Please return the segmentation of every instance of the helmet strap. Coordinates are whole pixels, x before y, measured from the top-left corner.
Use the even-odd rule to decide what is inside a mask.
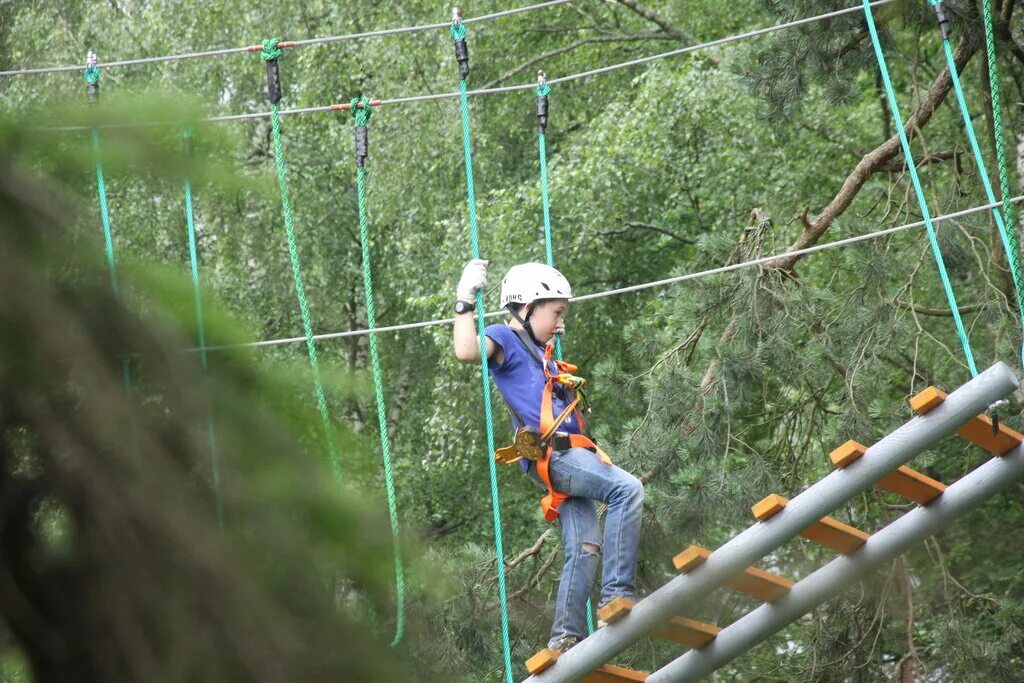
[[[526,304],[526,314],[525,318],[518,313],[515,308],[515,304],[510,304],[506,306],[507,309],[515,319],[519,322],[530,337],[538,346],[543,346],[535,336],[530,323],[530,318],[534,312],[535,308],[533,303]]]

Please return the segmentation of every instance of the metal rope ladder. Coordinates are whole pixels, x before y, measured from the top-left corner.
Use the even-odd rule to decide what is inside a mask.
[[[672,559],[679,576],[637,603],[621,598],[603,607],[601,617],[610,624],[563,654],[544,649],[526,662],[530,683],[585,681],[592,683],[698,681],[853,584],[855,580],[908,549],[1024,476],[1024,435],[1002,424],[996,424],[983,412],[991,403],[1009,396],[1019,385],[1008,366],[999,362],[949,395],[932,386],[913,397],[909,404],[917,416],[869,448],[849,440],[829,454],[836,470],[791,500],[774,493],[751,507],[757,522],[715,551],[692,545]],[[917,454],[953,432],[995,456],[970,473],[948,486],[904,465]],[[874,484],[918,504],[910,512],[872,535],[826,515]],[[797,535],[837,552],[840,556],[797,583],[751,566]],[[759,599],[765,603],[724,628],[682,617],[683,608],[723,585]],[[644,635],[685,645],[690,651],[651,674],[606,664],[608,660]]]

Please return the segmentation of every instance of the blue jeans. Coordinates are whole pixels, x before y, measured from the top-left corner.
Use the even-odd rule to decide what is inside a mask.
[[[552,453],[548,472],[555,490],[571,495],[558,507],[564,553],[564,564],[557,597],[549,647],[556,647],[567,639],[586,637],[587,603],[596,572],[601,549],[596,502],[608,503],[604,531],[601,606],[618,597],[636,598],[635,580],[644,494],[643,485],[637,478],[616,466],[603,464],[594,453],[581,447]],[[531,463],[528,472],[537,483],[543,485],[537,473],[535,463]]]

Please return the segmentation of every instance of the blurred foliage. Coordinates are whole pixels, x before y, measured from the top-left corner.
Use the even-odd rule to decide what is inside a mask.
[[[53,219],[63,232],[28,264],[70,289],[86,330],[51,349],[26,332],[14,364],[30,387],[62,374],[88,341],[107,375],[118,375],[124,351],[140,352],[138,391],[129,402],[113,385],[103,396],[107,416],[133,416],[138,431],[177,435],[170,445],[151,437],[170,466],[139,468],[120,442],[74,453],[97,467],[116,465],[115,491],[141,490],[163,471],[189,475],[147,501],[188,500],[189,539],[233,573],[253,573],[212,606],[237,616],[244,586],[261,586],[253,609],[281,661],[292,662],[282,640],[309,591],[335,584],[342,609],[308,618],[311,652],[326,640],[372,653],[345,630],[370,617],[362,596],[374,596],[382,641],[391,625],[391,571],[372,401],[366,392],[366,338],[345,336],[318,345],[346,458],[342,496],[327,474],[301,343],[212,354],[208,379],[181,350],[195,338],[180,180],[192,177],[211,344],[301,336],[265,119],[196,126],[196,161],[178,155],[181,124],[206,115],[266,111],[264,66],[253,53],[104,70],[113,59],[256,43],[270,35],[293,39],[444,21],[450,8],[435,3],[73,2],[0,5],[1,63],[28,66],[81,63],[87,48],[100,52],[101,103],[88,108],[79,73],[7,78],[0,85],[4,148],[23,174],[47,176],[45,196],[66,196],[73,207]],[[913,230],[800,259],[793,272],[753,269],[573,305],[566,354],[593,379],[594,427],[619,464],[648,478],[641,565],[644,591],[671,579],[670,557],[692,542],[716,548],[749,523],[745,510],[770,490],[793,495],[828,472],[826,453],[848,438],[875,441],[911,416],[905,400],[929,383],[951,389],[969,378],[922,231]],[[580,294],[649,281],[785,250],[837,193],[860,160],[893,134],[862,17],[851,15],[552,88],[548,136],[555,260]],[[360,660],[409,663],[410,678],[502,680],[489,493],[477,371],[453,360],[447,326],[381,335],[402,523],[420,552],[409,572],[410,631],[397,656]],[[914,669],[919,680],[1018,680],[1024,667],[1020,614],[1022,551],[1004,540],[1023,523],[1018,486],[721,672],[718,680],[888,680]],[[469,248],[457,99],[380,107],[371,120],[368,195],[379,325],[446,317]],[[832,0],[582,2],[469,26],[472,87],[530,82],[537,67],[552,78],[840,8]],[[365,328],[350,116],[336,112],[283,117],[285,151],[307,288],[317,333]],[[482,253],[491,260],[492,304],[505,267],[544,256],[532,92],[471,99]],[[450,35],[437,31],[289,49],[281,61],[286,108],[454,91],[456,72]],[[941,223],[938,234],[981,368],[1001,359],[1018,369],[1021,329],[990,218],[979,213]],[[514,659],[521,663],[546,639],[561,550],[537,514],[537,491],[514,467],[499,473],[510,585]],[[934,216],[985,202],[955,103],[947,97],[913,142]],[[940,41],[925,3],[896,2],[875,9],[905,118],[945,68]],[[899,156],[873,170],[821,241],[862,234],[920,218]],[[126,291],[124,309],[105,294],[89,133],[38,129],[131,121],[174,124],[100,130],[115,241]],[[1005,123],[1010,141],[1024,133],[1024,30],[1019,7],[995,0]],[[993,172],[978,2],[949,0],[955,38],[975,50],[961,77]],[[224,453],[228,547],[211,525],[203,422],[212,407]],[[948,439],[913,463],[934,477],[951,482],[981,461],[980,452]],[[864,529],[878,529],[906,509],[892,497],[869,491],[836,515]],[[797,579],[829,559],[821,549],[796,541],[766,558],[766,566]],[[753,605],[723,591],[687,612],[724,625]],[[620,663],[655,669],[676,653],[668,644],[647,643],[623,655]],[[216,665],[226,678],[246,659],[177,653],[175,665]],[[64,318],[7,286],[5,292],[50,322]],[[461,8],[467,17],[505,8],[492,0]],[[1019,401],[1001,419],[1019,425]],[[170,626],[162,647],[180,647]],[[189,647],[220,647],[213,635]],[[3,666],[23,671],[11,653]],[[289,552],[260,551],[278,542]]]

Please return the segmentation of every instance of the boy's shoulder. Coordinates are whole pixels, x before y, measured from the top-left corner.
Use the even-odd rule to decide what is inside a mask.
[[[489,337],[499,340],[514,336],[514,332],[509,327],[503,323],[492,323],[485,328],[485,334]]]

